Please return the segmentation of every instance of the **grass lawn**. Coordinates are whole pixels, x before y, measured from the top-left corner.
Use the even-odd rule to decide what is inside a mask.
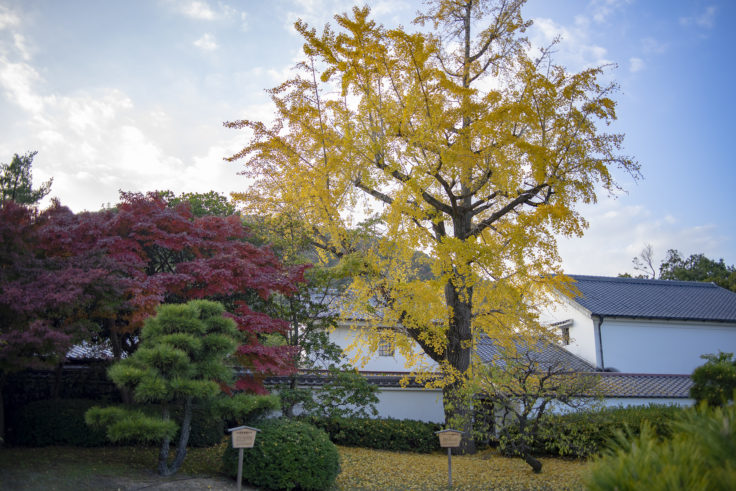
[[[0,449],[0,489],[53,490],[149,489],[235,489],[235,482],[220,476],[220,460],[225,443],[211,448],[190,449],[180,473],[170,478],[161,478],[156,475],[157,449],[150,447],[108,447],[92,448],[58,447]],[[447,488],[447,453],[423,454],[399,453],[338,446],[341,457],[341,473],[336,481],[339,490],[368,489],[413,489],[430,490]],[[580,489],[581,477],[586,465],[583,461],[553,459],[543,459],[543,473],[535,475],[522,460],[505,458],[486,450],[474,456],[453,456],[453,489]]]
[[[0,449],[0,490],[55,490],[59,491],[94,490],[118,490],[152,488],[184,489],[191,484],[190,490],[197,488],[190,477],[197,476],[214,479],[198,489],[221,489],[236,488],[234,481],[220,476],[221,457],[225,445],[207,448],[189,449],[184,465],[177,475],[165,478],[158,476],[155,471],[159,449],[151,447],[103,447],[91,448],[69,447],[15,448]]]

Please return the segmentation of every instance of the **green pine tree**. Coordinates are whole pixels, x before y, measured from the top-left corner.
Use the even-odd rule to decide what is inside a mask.
[[[160,306],[156,316],[148,319],[142,329],[140,346],[131,356],[116,363],[110,368],[108,374],[117,386],[131,389],[136,403],[155,405],[160,408],[159,416],[152,416],[144,411],[121,407],[92,408],[85,414],[88,425],[107,428],[107,437],[112,441],[131,440],[161,443],[157,472],[162,475],[171,475],[178,471],[184,461],[190,432],[193,402],[214,401],[216,406],[227,412],[229,417],[243,418],[245,414],[278,408],[277,398],[242,394],[217,404],[222,384],[230,384],[234,372],[226,363],[229,356],[235,352],[240,336],[234,320],[222,316],[225,311],[220,303],[204,300],[195,300],[184,304],[169,304]],[[180,434],[174,460],[168,463],[170,443],[179,428]],[[182,415],[179,424],[172,419],[172,411]]]

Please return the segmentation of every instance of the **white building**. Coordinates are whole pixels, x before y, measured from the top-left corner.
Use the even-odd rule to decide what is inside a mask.
[[[625,373],[690,375],[697,366],[704,364],[701,354],[736,351],[736,294],[719,287],[712,283],[587,276],[572,276],[580,293],[571,298],[563,295],[545,315],[547,321],[561,330],[564,338],[569,339],[566,349],[585,360],[599,370],[611,370]]]
[[[542,319],[554,328],[560,329],[566,344],[563,349],[549,344],[540,349],[540,357],[563,363],[580,372],[598,372],[605,405],[640,405],[652,403],[689,405],[690,373],[704,362],[700,355],[721,351],[736,352],[736,294],[710,283],[585,276],[572,276],[578,291],[571,297],[560,293],[551,307],[542,315]],[[381,387],[379,413],[382,417],[409,418],[440,422],[444,419],[441,391],[426,390],[416,383],[402,389],[397,382],[410,371],[405,359],[387,343],[381,343],[360,369]],[[352,344],[356,331],[345,325],[335,330],[331,338],[345,350]],[[494,354],[491,340],[479,340],[478,354],[482,360],[490,361]]]

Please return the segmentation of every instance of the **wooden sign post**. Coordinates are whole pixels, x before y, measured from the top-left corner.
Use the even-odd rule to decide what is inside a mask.
[[[238,462],[238,473],[237,477],[238,487],[238,491],[241,491],[242,483],[243,453],[243,448],[251,448],[254,446],[256,434],[260,431],[259,429],[246,426],[239,426],[241,427],[231,428],[227,431],[231,432],[232,443],[232,447],[239,449]]]
[[[451,453],[452,448],[460,447],[463,432],[451,429],[447,429],[436,432],[440,440],[440,446],[443,448],[447,448],[448,456],[448,487],[452,489]]]

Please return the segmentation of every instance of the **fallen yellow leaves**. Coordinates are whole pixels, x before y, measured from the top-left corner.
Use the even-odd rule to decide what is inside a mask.
[[[381,489],[422,490],[447,489],[448,474],[446,453],[420,454],[392,452],[338,446],[341,458],[341,472],[337,479],[337,487],[342,490],[363,489]],[[452,471],[453,489],[463,490],[492,489],[517,490],[533,490],[582,489],[581,478],[586,465],[586,461],[542,458],[543,465],[542,474],[534,474],[529,466],[520,459],[503,457],[492,451],[486,451],[470,456],[452,456]]]

